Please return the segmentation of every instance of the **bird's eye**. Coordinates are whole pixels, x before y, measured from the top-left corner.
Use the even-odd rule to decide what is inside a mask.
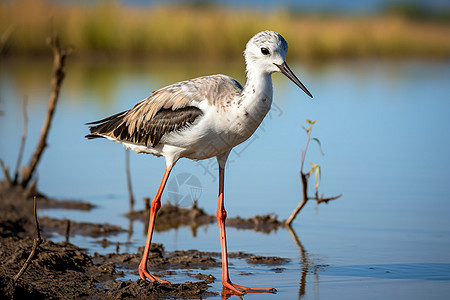
[[[270,53],[269,49],[264,47],[261,48],[261,53],[264,55],[269,55]]]

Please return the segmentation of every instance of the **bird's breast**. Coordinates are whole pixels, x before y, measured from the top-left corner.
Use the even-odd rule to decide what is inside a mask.
[[[180,156],[198,160],[205,159],[219,155],[229,150],[247,140],[257,129],[270,109],[272,100],[271,97],[262,97],[257,101],[253,101],[250,105],[242,102],[235,105],[219,109],[214,106],[202,107],[203,115],[191,125],[184,130],[172,133],[164,139],[165,143],[184,149]]]
[[[226,140],[231,148],[247,140],[257,129],[270,109],[272,101],[271,97],[267,96],[259,99],[249,104],[244,102],[244,103],[222,113],[218,118],[218,131],[222,138]]]

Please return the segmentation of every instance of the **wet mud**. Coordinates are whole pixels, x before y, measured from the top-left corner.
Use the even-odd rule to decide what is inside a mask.
[[[68,221],[38,216],[42,239],[25,270],[17,280],[13,280],[29,258],[36,236],[36,226],[33,214],[33,202],[29,192],[16,187],[10,188],[0,185],[0,299],[20,299],[24,298],[43,299],[73,299],[77,298],[96,299],[191,299],[205,298],[218,293],[210,290],[210,284],[218,280],[207,270],[221,267],[220,252],[202,252],[198,250],[180,250],[171,252],[165,251],[163,244],[152,244],[148,262],[148,266],[156,276],[170,280],[170,276],[180,272],[192,278],[192,282],[180,284],[166,284],[141,280],[131,281],[124,278],[124,272],[138,276],[137,268],[140,263],[143,247],[138,248],[137,253],[111,253],[103,255],[96,253],[92,255],[88,251],[68,242],[55,243],[48,239],[55,234],[63,235],[68,232]],[[190,226],[215,222],[215,218],[195,206],[190,209],[180,208],[170,204],[158,214],[158,222],[163,230],[172,226]],[[102,242],[108,243],[108,237],[125,230],[116,225],[85,223],[70,221],[69,236],[82,235],[103,238]],[[275,272],[283,272],[280,266],[288,261],[278,257],[265,257],[239,252],[229,254],[229,258],[244,259],[250,264],[265,264]],[[68,204],[40,195],[38,199],[38,207],[43,208],[90,209],[94,206],[87,203],[72,201]],[[129,218],[138,218],[146,222],[147,212],[134,212]],[[252,224],[256,221],[245,221]],[[268,219],[273,221],[273,216]]]
[[[168,200],[166,203],[162,205],[157,215],[157,221],[155,224],[155,231],[165,231],[182,226],[190,226],[194,232],[199,226],[216,222],[216,217],[208,214],[202,209],[197,207],[197,202],[194,201],[192,208],[187,208],[174,205]],[[255,216],[247,219],[239,217],[228,217],[226,220],[226,227],[234,227],[238,229],[248,229],[262,232],[269,233],[281,227],[285,226],[283,221],[278,220],[277,215],[273,214],[265,214],[267,215]],[[149,221],[149,211],[147,210],[131,211],[125,215],[132,220],[136,220],[137,219],[145,223]]]
[[[238,229],[248,229],[261,232],[268,233],[275,231],[280,227],[285,226],[283,221],[279,221],[277,215],[273,214],[268,214],[266,215],[256,216],[246,219],[238,216],[234,218],[227,218],[226,223],[227,227],[234,227]]]
[[[155,224],[155,231],[165,231],[182,226],[189,226],[195,231],[199,226],[216,222],[216,217],[207,214],[203,209],[197,207],[197,202],[194,201],[192,208],[187,208],[173,205],[169,200],[162,205],[157,214],[157,221]],[[145,223],[147,223],[149,219],[149,208],[142,210],[129,212],[125,216],[132,220],[139,220]]]

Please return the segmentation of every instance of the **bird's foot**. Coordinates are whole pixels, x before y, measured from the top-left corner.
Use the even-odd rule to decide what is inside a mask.
[[[160,278],[148,272],[145,266],[143,266],[139,265],[138,272],[139,270],[140,278],[144,280],[148,279],[152,282],[156,281],[161,283],[178,284]]]
[[[224,287],[229,289],[239,295],[242,295],[246,293],[274,293],[274,294],[278,291],[274,288],[255,288],[243,286],[235,284],[230,281],[225,281],[227,282],[222,282],[222,283]]]

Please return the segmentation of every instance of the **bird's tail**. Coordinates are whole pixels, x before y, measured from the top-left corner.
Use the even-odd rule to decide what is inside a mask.
[[[102,138],[104,138],[109,135],[123,122],[123,118],[128,111],[124,111],[119,113],[97,121],[87,123],[84,125],[96,125],[94,126],[89,126],[90,134],[86,135],[85,137],[89,139]]]

